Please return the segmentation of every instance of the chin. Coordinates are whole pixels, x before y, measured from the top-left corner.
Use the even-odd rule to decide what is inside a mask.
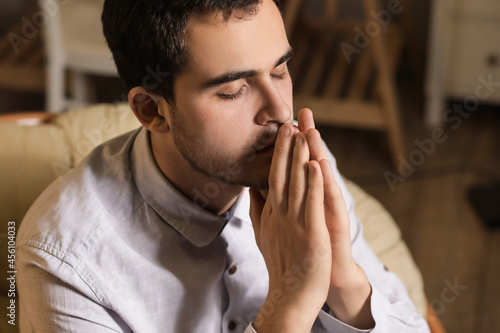
[[[266,177],[258,177],[260,178],[254,177],[247,177],[243,179],[238,179],[232,180],[228,183],[231,185],[234,185],[248,187],[257,189],[261,190],[265,190],[269,189],[268,176],[264,176]]]
[[[248,176],[245,180],[246,180],[246,182],[245,186],[248,187],[255,188],[261,190],[265,190],[269,189],[269,179],[270,165],[267,165],[265,168],[261,169],[255,169],[248,172],[250,173]]]
[[[271,166],[271,158],[260,158],[250,161],[243,160],[236,164],[241,166],[238,171],[234,172],[231,176],[227,172],[219,170],[228,170],[228,168],[203,168],[196,164],[191,163],[191,167],[202,174],[211,178],[220,183],[229,185],[238,186],[249,187],[264,190],[269,188],[268,180]],[[235,163],[231,163],[230,165],[235,165]]]
[[[231,179],[228,183],[226,178],[226,183],[233,185],[248,187],[263,190],[267,190],[269,187],[268,179],[269,177],[269,167],[265,170],[249,170],[246,175],[241,175],[237,178]]]
[[[247,186],[247,187],[254,188],[260,190],[268,190],[269,188],[269,184],[267,178],[266,180],[259,183],[256,183],[252,185]]]

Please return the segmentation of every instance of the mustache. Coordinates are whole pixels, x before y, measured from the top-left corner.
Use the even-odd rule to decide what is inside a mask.
[[[273,128],[269,127],[257,136],[253,143],[249,144],[243,151],[248,155],[247,162],[252,161],[255,157],[258,151],[268,147],[274,145],[277,139],[279,130],[285,123]]]
[[[281,127],[286,124],[291,124],[295,127],[296,127],[293,123],[292,121],[284,123],[283,123],[276,127],[270,127],[266,128],[266,130],[259,134],[256,139],[251,146],[252,146],[254,152],[273,145],[276,141],[278,136],[278,133]]]
[[[277,140],[279,128],[275,130],[268,130],[261,133],[256,139],[256,140],[253,145],[253,149],[257,151],[273,145]]]
[[[252,161],[258,151],[268,147],[274,145],[278,136],[278,129],[268,129],[258,134],[256,138],[250,143],[246,145],[243,149],[243,153],[248,156],[247,161]]]

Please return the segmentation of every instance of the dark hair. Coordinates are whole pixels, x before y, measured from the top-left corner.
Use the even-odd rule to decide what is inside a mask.
[[[129,90],[137,86],[144,86],[147,90],[163,96],[169,104],[174,104],[173,84],[176,76],[182,71],[188,61],[184,41],[185,31],[189,19],[192,15],[209,13],[214,12],[222,14],[223,20],[227,21],[235,11],[241,12],[246,16],[253,16],[262,0],[105,0],[102,16],[103,31],[114,58],[118,72]],[[279,0],[274,1],[279,7]]]

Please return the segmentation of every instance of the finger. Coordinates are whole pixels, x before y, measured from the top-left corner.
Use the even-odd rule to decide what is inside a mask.
[[[325,192],[324,196],[325,204],[326,224],[330,238],[333,259],[339,264],[339,267],[349,267],[352,259],[351,252],[350,221],[343,195],[339,186],[335,179],[333,171],[328,160],[320,160],[321,171],[324,179],[324,186]]]
[[[314,124],[313,114],[311,110],[307,108],[304,108],[299,111],[298,118],[298,123],[300,131],[305,133],[306,131],[310,129],[315,128],[315,122]]]
[[[310,151],[311,155],[310,159],[313,160],[320,161],[323,159],[327,159],[328,161],[328,158],[323,141],[320,134],[318,130],[314,129],[309,129],[306,133]]]
[[[291,170],[289,188],[289,204],[288,210],[293,212],[296,216],[302,217],[299,221],[303,221],[304,201],[307,190],[307,172],[306,165],[309,160],[309,148],[304,133],[296,133],[293,151]]]
[[[250,215],[256,239],[257,244],[260,244],[260,237],[261,219],[262,213],[265,203],[264,199],[258,191],[258,190],[251,188],[249,192],[250,192]]]
[[[340,187],[336,181],[334,173],[328,160],[324,159],[319,162],[321,167],[321,171],[323,176],[324,186],[324,194],[325,206],[331,218],[337,222],[332,221],[335,225],[330,225],[329,228],[333,227],[341,232],[345,231],[345,228],[349,228],[349,218],[344,198]]]
[[[320,166],[317,161],[311,161],[307,163],[308,175],[307,195],[305,201],[305,223],[306,229],[312,229],[319,230],[323,226],[324,227],[325,216],[324,203],[324,190],[322,173]]]
[[[269,187],[268,198],[271,202],[272,207],[279,208],[283,210],[287,210],[288,200],[288,181],[290,172],[291,156],[291,150],[293,146],[292,139],[293,139],[292,134],[293,129],[291,125],[285,124],[280,128],[277,140],[276,139],[269,177]]]

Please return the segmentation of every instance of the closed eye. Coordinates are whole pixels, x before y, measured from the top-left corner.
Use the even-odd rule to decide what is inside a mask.
[[[271,74],[271,76],[275,78],[280,80],[284,79],[287,73],[285,72],[287,71],[284,71],[280,74]]]
[[[217,94],[221,99],[226,100],[234,100],[238,98],[246,89],[246,86],[244,86],[240,88],[236,93],[230,94],[219,93]]]
[[[282,72],[278,74],[271,74],[272,77],[280,80],[285,78],[285,77],[287,73],[287,62],[284,63],[274,69],[279,70],[281,66],[282,68]]]
[[[223,100],[229,101],[238,99],[247,89],[247,86],[243,86],[235,93],[231,94],[221,93],[217,93],[217,97],[218,96]],[[275,74],[271,73],[271,77],[272,77],[278,80],[282,80],[285,79],[288,73],[287,66],[287,62],[283,63],[274,69],[280,69],[281,66],[283,68],[281,73],[277,74]]]

